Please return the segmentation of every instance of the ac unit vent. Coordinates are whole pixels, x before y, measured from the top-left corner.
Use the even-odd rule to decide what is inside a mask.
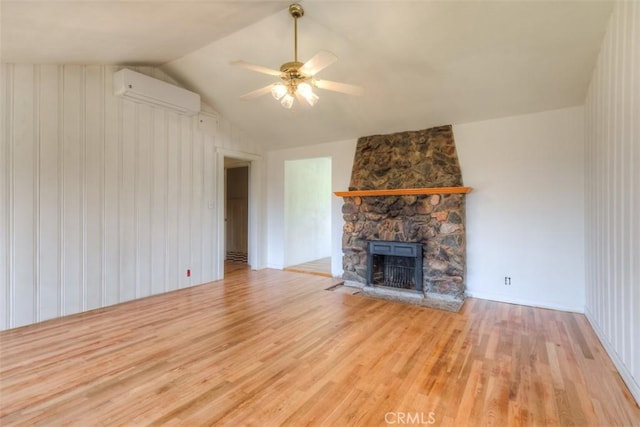
[[[200,110],[200,95],[182,88],[148,76],[138,73],[128,69],[122,69],[114,74],[114,91],[115,95],[134,101],[162,107],[168,109],[187,115],[196,115]]]

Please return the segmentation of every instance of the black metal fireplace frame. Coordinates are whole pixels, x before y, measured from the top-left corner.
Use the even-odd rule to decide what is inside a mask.
[[[367,241],[367,286],[376,286],[373,282],[373,271],[374,255],[401,257],[414,258],[415,267],[414,270],[415,290],[419,291],[423,291],[423,247],[421,243],[402,242],[390,241]]]

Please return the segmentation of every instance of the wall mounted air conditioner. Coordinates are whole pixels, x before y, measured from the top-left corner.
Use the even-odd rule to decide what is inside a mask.
[[[171,84],[165,82],[127,69],[122,69],[114,74],[114,94],[136,102],[140,102],[173,110],[186,115],[196,115],[200,110],[200,96],[197,94]]]

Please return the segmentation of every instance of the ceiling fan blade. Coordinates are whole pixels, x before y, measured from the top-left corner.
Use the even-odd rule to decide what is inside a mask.
[[[336,55],[328,51],[320,51],[306,62],[304,64],[299,71],[304,74],[309,76],[313,76],[320,71],[332,64],[338,59]]]
[[[261,73],[279,77],[282,75],[282,72],[275,70],[262,66],[246,62],[246,61],[239,60],[231,62],[231,65],[243,67]]]
[[[248,93],[241,96],[240,99],[245,100],[253,99],[271,92],[271,91],[273,84],[270,84],[266,86]]]
[[[329,90],[344,93],[346,94],[359,96],[363,94],[364,88],[360,86],[326,80],[315,80],[314,83],[315,86],[321,89]]]

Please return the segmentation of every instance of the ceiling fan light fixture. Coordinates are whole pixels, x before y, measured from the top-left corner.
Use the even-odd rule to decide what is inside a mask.
[[[320,98],[319,96],[312,92],[307,96],[302,95],[304,96],[303,97],[307,102],[309,105],[313,107],[317,103]]]
[[[293,105],[294,101],[294,97],[288,93],[286,93],[281,99],[280,101],[282,106],[287,109],[291,109]]]
[[[305,82],[301,82],[303,83],[298,84],[297,89],[300,94],[305,97],[306,97],[313,93],[311,85]]]
[[[272,86],[271,91],[272,95],[276,100],[280,100],[288,91],[287,87],[282,83],[277,83]]]
[[[281,105],[288,109],[292,108],[297,97],[301,103],[303,98],[310,106],[314,106],[320,98],[313,91],[313,87],[354,95],[359,95],[363,92],[360,87],[342,83],[315,79],[317,73],[335,62],[338,58],[333,53],[326,51],[320,51],[307,61],[303,63],[298,60],[298,41],[297,20],[305,14],[301,4],[290,4],[289,11],[294,23],[294,59],[281,65],[279,71],[270,68],[241,61],[235,61],[231,63],[263,74],[280,77],[281,81],[250,92],[240,97],[242,100],[250,99],[264,95],[270,92],[275,99],[280,101]]]
[[[309,105],[313,107],[317,102],[319,100],[319,96],[313,93],[312,93],[308,96],[304,96],[305,100],[307,101]]]
[[[304,82],[299,84],[297,88],[297,92],[308,102],[310,106],[314,106],[320,98],[313,92],[311,85],[308,83]]]

